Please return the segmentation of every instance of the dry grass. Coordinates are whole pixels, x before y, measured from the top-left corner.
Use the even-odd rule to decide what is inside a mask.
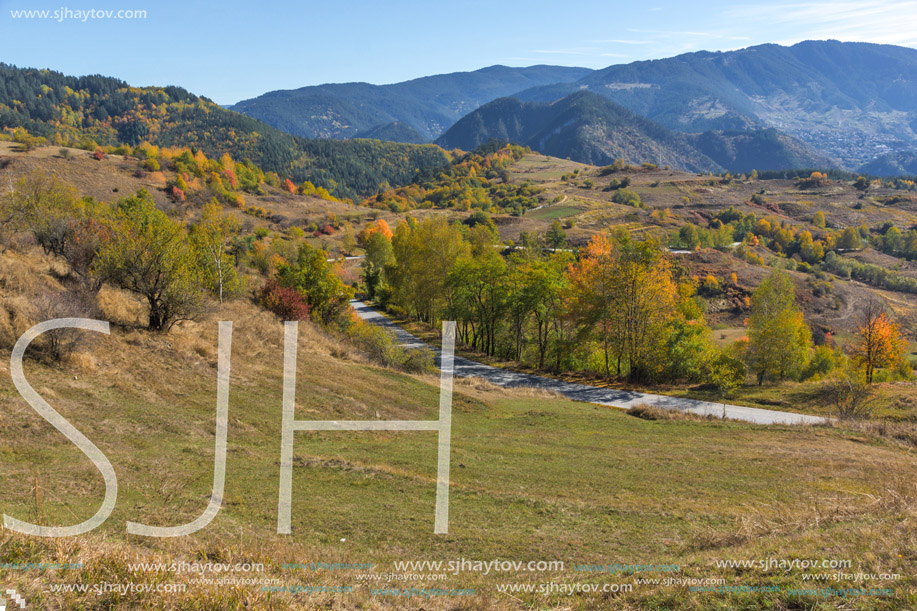
[[[464,393],[478,397],[491,397],[498,396],[525,399],[563,399],[562,395],[554,391],[533,387],[502,387],[482,378],[472,377],[454,378],[454,387]],[[439,380],[437,376],[435,380],[437,384]],[[435,379],[431,377],[431,381]]]
[[[721,420],[710,415],[703,416],[689,412],[676,409],[666,409],[646,404],[638,404],[628,408],[626,413],[632,416],[646,420],[673,420],[677,421],[692,420],[696,421]]]
[[[917,422],[898,422],[886,420],[849,420],[837,425],[845,429],[857,431],[872,436],[893,441],[909,448],[917,448]]]

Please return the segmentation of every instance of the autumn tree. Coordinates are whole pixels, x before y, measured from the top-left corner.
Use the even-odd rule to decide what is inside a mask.
[[[580,260],[570,266],[568,275],[573,302],[581,332],[595,338],[602,348],[605,375],[611,378],[611,360],[616,361],[615,371],[618,376],[622,374],[623,344],[616,341],[623,328],[619,311],[615,308],[616,290],[616,263],[613,243],[606,233],[600,233],[593,237],[582,252]]]
[[[54,226],[73,217],[80,205],[80,201],[74,189],[53,176],[42,171],[35,171],[21,178],[10,186],[10,191],[4,199],[0,208],[0,219],[11,229],[17,231],[29,229],[36,233],[36,237],[41,245],[41,232],[54,232]]]
[[[229,252],[232,241],[239,231],[240,225],[237,219],[225,213],[215,198],[203,207],[201,220],[191,228],[191,240],[200,257],[204,285],[223,303],[224,295],[230,295],[238,291],[241,283],[235,267],[235,257]]]
[[[746,375],[746,367],[743,361],[726,350],[718,350],[707,363],[707,381],[715,387],[720,398],[723,403],[723,417],[725,418],[726,407],[725,402],[729,395],[745,381]]]
[[[350,255],[354,254],[357,244],[357,240],[353,228],[350,223],[345,223],[343,230],[343,235],[341,245],[343,255]]]
[[[875,369],[894,366],[902,361],[905,352],[906,344],[899,327],[888,315],[877,300],[870,297],[863,310],[861,320],[851,352],[855,361],[864,369],[867,384],[873,383]]]
[[[821,211],[816,211],[812,218],[812,224],[819,228],[824,229],[826,226],[826,219],[824,213]]]
[[[791,279],[783,270],[776,270],[763,280],[752,296],[748,335],[749,341],[746,359],[750,369],[756,374],[759,386],[766,378],[783,380],[796,374],[804,367],[811,344],[811,332],[795,302],[795,290]]]
[[[831,183],[827,175],[822,172],[814,171],[807,177],[798,179],[798,186],[804,189],[825,187]]]
[[[93,295],[101,289],[102,279],[93,273],[93,265],[102,243],[108,239],[108,230],[103,221],[111,211],[108,205],[88,198],[80,199],[73,188],[54,177],[41,172],[35,172],[18,180],[0,207],[0,232],[4,223],[12,230],[30,230],[38,243],[46,253],[62,257],[70,265],[70,274],[78,281],[80,290],[89,295]]]
[[[163,212],[157,209],[151,195],[142,189],[135,195],[121,200],[117,203],[111,223],[111,239],[101,248],[95,266],[97,273],[124,289],[137,293],[146,299],[149,307],[148,329],[158,331],[168,330],[178,321],[193,318],[202,308],[202,295],[198,260],[182,224],[172,220]]]
[[[497,327],[508,305],[509,286],[506,262],[500,254],[492,249],[477,256],[464,257],[455,264],[448,277],[448,285],[453,294],[453,305],[451,309],[457,316],[458,322],[471,322],[472,337],[464,340],[489,355],[495,355],[496,349]]]
[[[531,316],[538,368],[544,368],[549,348],[560,337],[565,311],[563,296],[567,286],[566,269],[572,261],[572,256],[568,253],[558,253],[543,259],[527,257],[516,262],[515,273],[518,278],[519,287],[511,298],[517,308]]]
[[[862,243],[858,231],[853,227],[846,227],[837,242],[837,248],[844,250],[856,250],[862,247]]]
[[[327,260],[327,253],[303,243],[299,248],[295,262],[282,262],[278,267],[275,279],[280,286],[296,289],[301,293],[309,307],[313,318],[320,322],[327,324],[335,320],[347,309],[349,300],[353,298],[353,289],[345,284],[333,271]]]
[[[381,233],[386,239],[391,240],[393,236],[393,232],[388,223],[383,219],[379,219],[362,229],[357,236],[357,240],[360,245],[365,247],[372,235],[376,233]]]
[[[393,298],[397,305],[424,322],[434,322],[442,310],[453,305],[450,285],[446,282],[454,264],[470,254],[470,246],[457,226],[440,217],[429,217],[420,222],[413,221],[400,223],[393,236],[392,243],[396,264],[387,272],[387,277],[393,288]]]
[[[574,295],[574,307],[585,329],[595,336],[602,348],[606,376],[611,374],[611,360],[615,361],[615,375],[622,376],[626,364],[628,380],[651,380],[662,370],[668,322],[678,315],[676,290],[669,262],[661,255],[657,244],[650,241],[632,242],[626,234],[610,239],[606,234],[598,234],[587,246],[580,261],[571,267],[569,275]]]

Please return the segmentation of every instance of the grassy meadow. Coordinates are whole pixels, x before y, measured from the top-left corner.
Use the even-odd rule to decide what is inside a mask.
[[[505,390],[474,380],[457,380],[453,409],[449,535],[432,534],[437,455],[434,432],[299,432],[295,434],[292,535],[276,535],[282,375],[282,326],[272,315],[237,302],[195,323],[183,323],[167,336],[150,335],[129,326],[136,303],[112,290],[101,301],[114,324],[111,336],[96,336],[63,366],[26,361],[26,375],[34,387],[109,457],[119,477],[118,506],[105,524],[91,533],[71,539],[37,539],[5,531],[0,542],[0,561],[7,563],[79,563],[81,568],[3,568],[2,579],[40,609],[419,609],[901,609],[917,607],[915,508],[917,469],[910,447],[873,431],[842,427],[793,428],[691,419],[644,419],[621,411],[572,402],[531,390]],[[3,513],[43,524],[73,524],[92,516],[101,502],[104,484],[92,464],[20,399],[9,380],[8,351],[0,355]],[[438,378],[410,376],[377,366],[305,322],[300,336],[296,415],[298,419],[436,419]],[[217,320],[234,320],[226,487],[221,510],[210,526],[186,538],[156,539],[127,535],[125,521],[174,526],[195,519],[208,503],[212,479]],[[764,558],[850,560],[849,573],[899,574],[898,580],[820,582],[819,586],[891,588],[890,595],[827,596],[789,594],[787,588],[805,586],[801,571],[717,568],[716,561]],[[459,560],[563,561],[563,570],[447,573],[444,579],[408,583],[366,580],[365,574],[399,574],[394,562]],[[131,568],[137,562],[256,563],[264,570],[244,573],[189,573]],[[574,564],[678,565],[679,585],[637,583],[661,576],[650,572],[596,573],[577,571]],[[509,584],[617,584],[615,593],[501,592]],[[399,596],[374,589],[405,587],[474,590],[474,595]],[[784,592],[692,592],[689,583],[747,587],[780,586]],[[184,592],[156,593],[104,591],[124,583],[186,587]],[[285,568],[284,563],[372,564],[373,569],[314,570]],[[268,580],[260,583],[219,583],[229,577]],[[88,592],[53,590],[68,586],[89,585]]]

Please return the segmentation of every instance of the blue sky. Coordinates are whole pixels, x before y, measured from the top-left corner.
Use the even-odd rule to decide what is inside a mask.
[[[708,2],[702,5],[671,0],[645,0],[641,2],[513,0],[377,0],[218,2],[124,0],[119,2],[71,0],[0,0],[0,62],[53,69],[69,74],[101,74],[118,77],[134,85],[179,85],[226,105],[267,91],[330,82],[365,81],[380,84],[451,71],[471,70],[495,64],[513,65],[552,64],[599,68],[619,63],[664,57],[697,50],[729,50],[767,42],[788,44],[807,39],[859,40],[917,47],[917,0],[889,1],[774,3]],[[75,11],[147,11],[144,19],[90,18],[86,20]],[[12,17],[13,10],[69,10],[67,19]]]

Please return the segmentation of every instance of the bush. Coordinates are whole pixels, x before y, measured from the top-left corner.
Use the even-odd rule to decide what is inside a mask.
[[[645,404],[638,404],[631,407],[627,410],[627,414],[641,419],[653,421],[658,420],[672,420],[701,419],[702,417],[694,414],[676,409],[667,409]]]
[[[433,371],[435,367],[432,352],[427,349],[406,349],[398,344],[393,334],[384,328],[360,320],[347,328],[347,335],[357,348],[366,354],[374,361],[386,367],[394,367],[410,372],[421,373]]]
[[[143,296],[149,306],[148,329],[156,331],[168,331],[177,321],[193,319],[202,309],[203,297],[197,260],[184,225],[171,219],[157,208],[151,194],[141,189],[136,195],[119,201],[109,222],[111,238],[102,244],[93,265],[97,274],[120,287]]]
[[[256,296],[256,300],[261,306],[275,314],[285,321],[292,321],[309,320],[311,308],[297,289],[281,286],[275,279],[269,279]]]
[[[842,355],[839,354],[828,345],[824,344],[816,347],[808,363],[802,376],[803,380],[816,379],[821,379],[835,369]]]
[[[642,201],[638,193],[627,188],[622,187],[615,192],[611,200],[616,203],[636,207],[642,207]]]
[[[36,313],[40,322],[61,318],[96,318],[98,314],[98,309],[92,301],[81,294],[71,291],[65,291],[60,293],[43,295],[36,300]],[[41,335],[33,344],[34,348],[43,356],[54,362],[66,361],[75,351],[89,340],[92,334],[79,329],[65,328],[50,331]]]
[[[715,277],[708,274],[703,280],[700,287],[700,292],[707,296],[718,296],[722,291],[719,280]]]
[[[856,372],[847,370],[825,382],[822,386],[820,393],[823,403],[841,419],[867,419],[871,417],[873,408],[873,397],[870,389],[866,382]]]

